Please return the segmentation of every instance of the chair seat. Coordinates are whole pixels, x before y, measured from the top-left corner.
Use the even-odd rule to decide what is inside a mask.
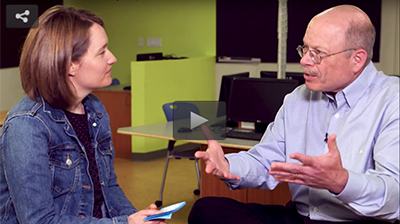
[[[200,145],[192,143],[188,143],[176,146],[175,146],[172,152],[173,156],[176,157],[192,158],[196,158],[194,156],[195,152],[200,150]]]

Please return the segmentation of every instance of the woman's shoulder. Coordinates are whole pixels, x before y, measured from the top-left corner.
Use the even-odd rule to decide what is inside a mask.
[[[26,132],[29,127],[34,127],[38,129],[40,125],[39,124],[43,123],[43,119],[40,118],[41,116],[43,105],[40,101],[36,102],[28,97],[25,97],[19,101],[8,113],[4,121],[3,127],[7,127],[10,125],[24,129]]]
[[[32,115],[36,114],[43,105],[42,102],[38,102],[31,99],[27,96],[26,96],[23,98],[9,111],[8,116],[27,115],[29,114]]]

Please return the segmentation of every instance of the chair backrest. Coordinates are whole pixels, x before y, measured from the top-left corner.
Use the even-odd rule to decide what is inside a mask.
[[[112,84],[111,82],[110,86],[119,85],[120,85],[120,83],[119,79],[115,78],[113,78],[112,80]]]
[[[200,112],[197,106],[191,103],[185,102],[175,102],[171,103],[167,103],[162,106],[164,113],[166,117],[167,121],[172,121],[174,117],[174,115],[173,111],[179,108],[183,108],[184,107],[186,111],[190,111],[197,114],[198,115],[200,115]],[[181,113],[176,113],[178,114],[175,114],[175,119],[182,119],[187,117],[176,117],[178,116],[176,115],[181,116]]]

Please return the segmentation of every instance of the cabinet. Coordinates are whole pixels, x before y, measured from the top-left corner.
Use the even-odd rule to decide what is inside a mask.
[[[112,135],[112,140],[114,145],[115,151],[115,157],[120,158],[131,159],[132,155],[131,146],[131,136],[118,134],[117,132],[117,128],[131,126],[131,92],[122,90],[124,85],[119,85],[117,86],[112,86],[93,91],[93,94],[100,98],[104,105],[110,117],[110,123]]]
[[[5,118],[8,112],[8,110],[6,111],[0,111],[0,128],[2,126]]]
[[[287,183],[282,183],[273,190],[248,189],[234,190],[229,190],[225,183],[212,175],[205,173],[205,165],[203,161],[201,161],[201,197],[209,196],[228,197],[242,202],[249,203],[272,204],[276,204],[285,205],[291,198],[291,194]],[[240,151],[239,149],[231,148],[227,147],[223,147],[224,153],[235,153]],[[202,145],[200,149],[205,151],[207,149],[207,145]]]

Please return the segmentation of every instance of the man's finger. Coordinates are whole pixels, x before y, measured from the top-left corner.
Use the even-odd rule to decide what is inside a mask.
[[[284,162],[273,162],[271,165],[271,167],[269,173],[272,175],[280,175],[283,173],[291,173],[294,171],[298,171],[302,166],[301,164]]]
[[[214,139],[212,134],[211,131],[208,126],[204,125],[202,125],[201,128],[204,135],[208,143],[209,148],[212,147],[220,147],[217,141],[215,140]]]
[[[230,173],[226,173],[224,176],[225,179],[234,180],[240,180],[240,177],[236,175]]]
[[[195,153],[195,157],[201,159],[205,160],[209,159],[209,154],[207,152],[203,151],[198,151]]]
[[[211,140],[214,140],[213,136],[210,129],[209,130],[208,126],[204,125],[201,125],[201,128],[203,133],[205,137],[208,142]]]
[[[210,174],[216,170],[216,166],[215,163],[206,163],[206,165],[205,169],[204,169],[207,174]]]
[[[314,158],[310,156],[304,154],[298,153],[292,153],[290,156],[291,159],[295,159],[299,161],[304,164],[312,164],[314,160]]]
[[[328,148],[329,152],[334,152],[338,151],[336,140],[336,134],[333,134],[329,136],[328,140],[327,144],[328,142]]]

